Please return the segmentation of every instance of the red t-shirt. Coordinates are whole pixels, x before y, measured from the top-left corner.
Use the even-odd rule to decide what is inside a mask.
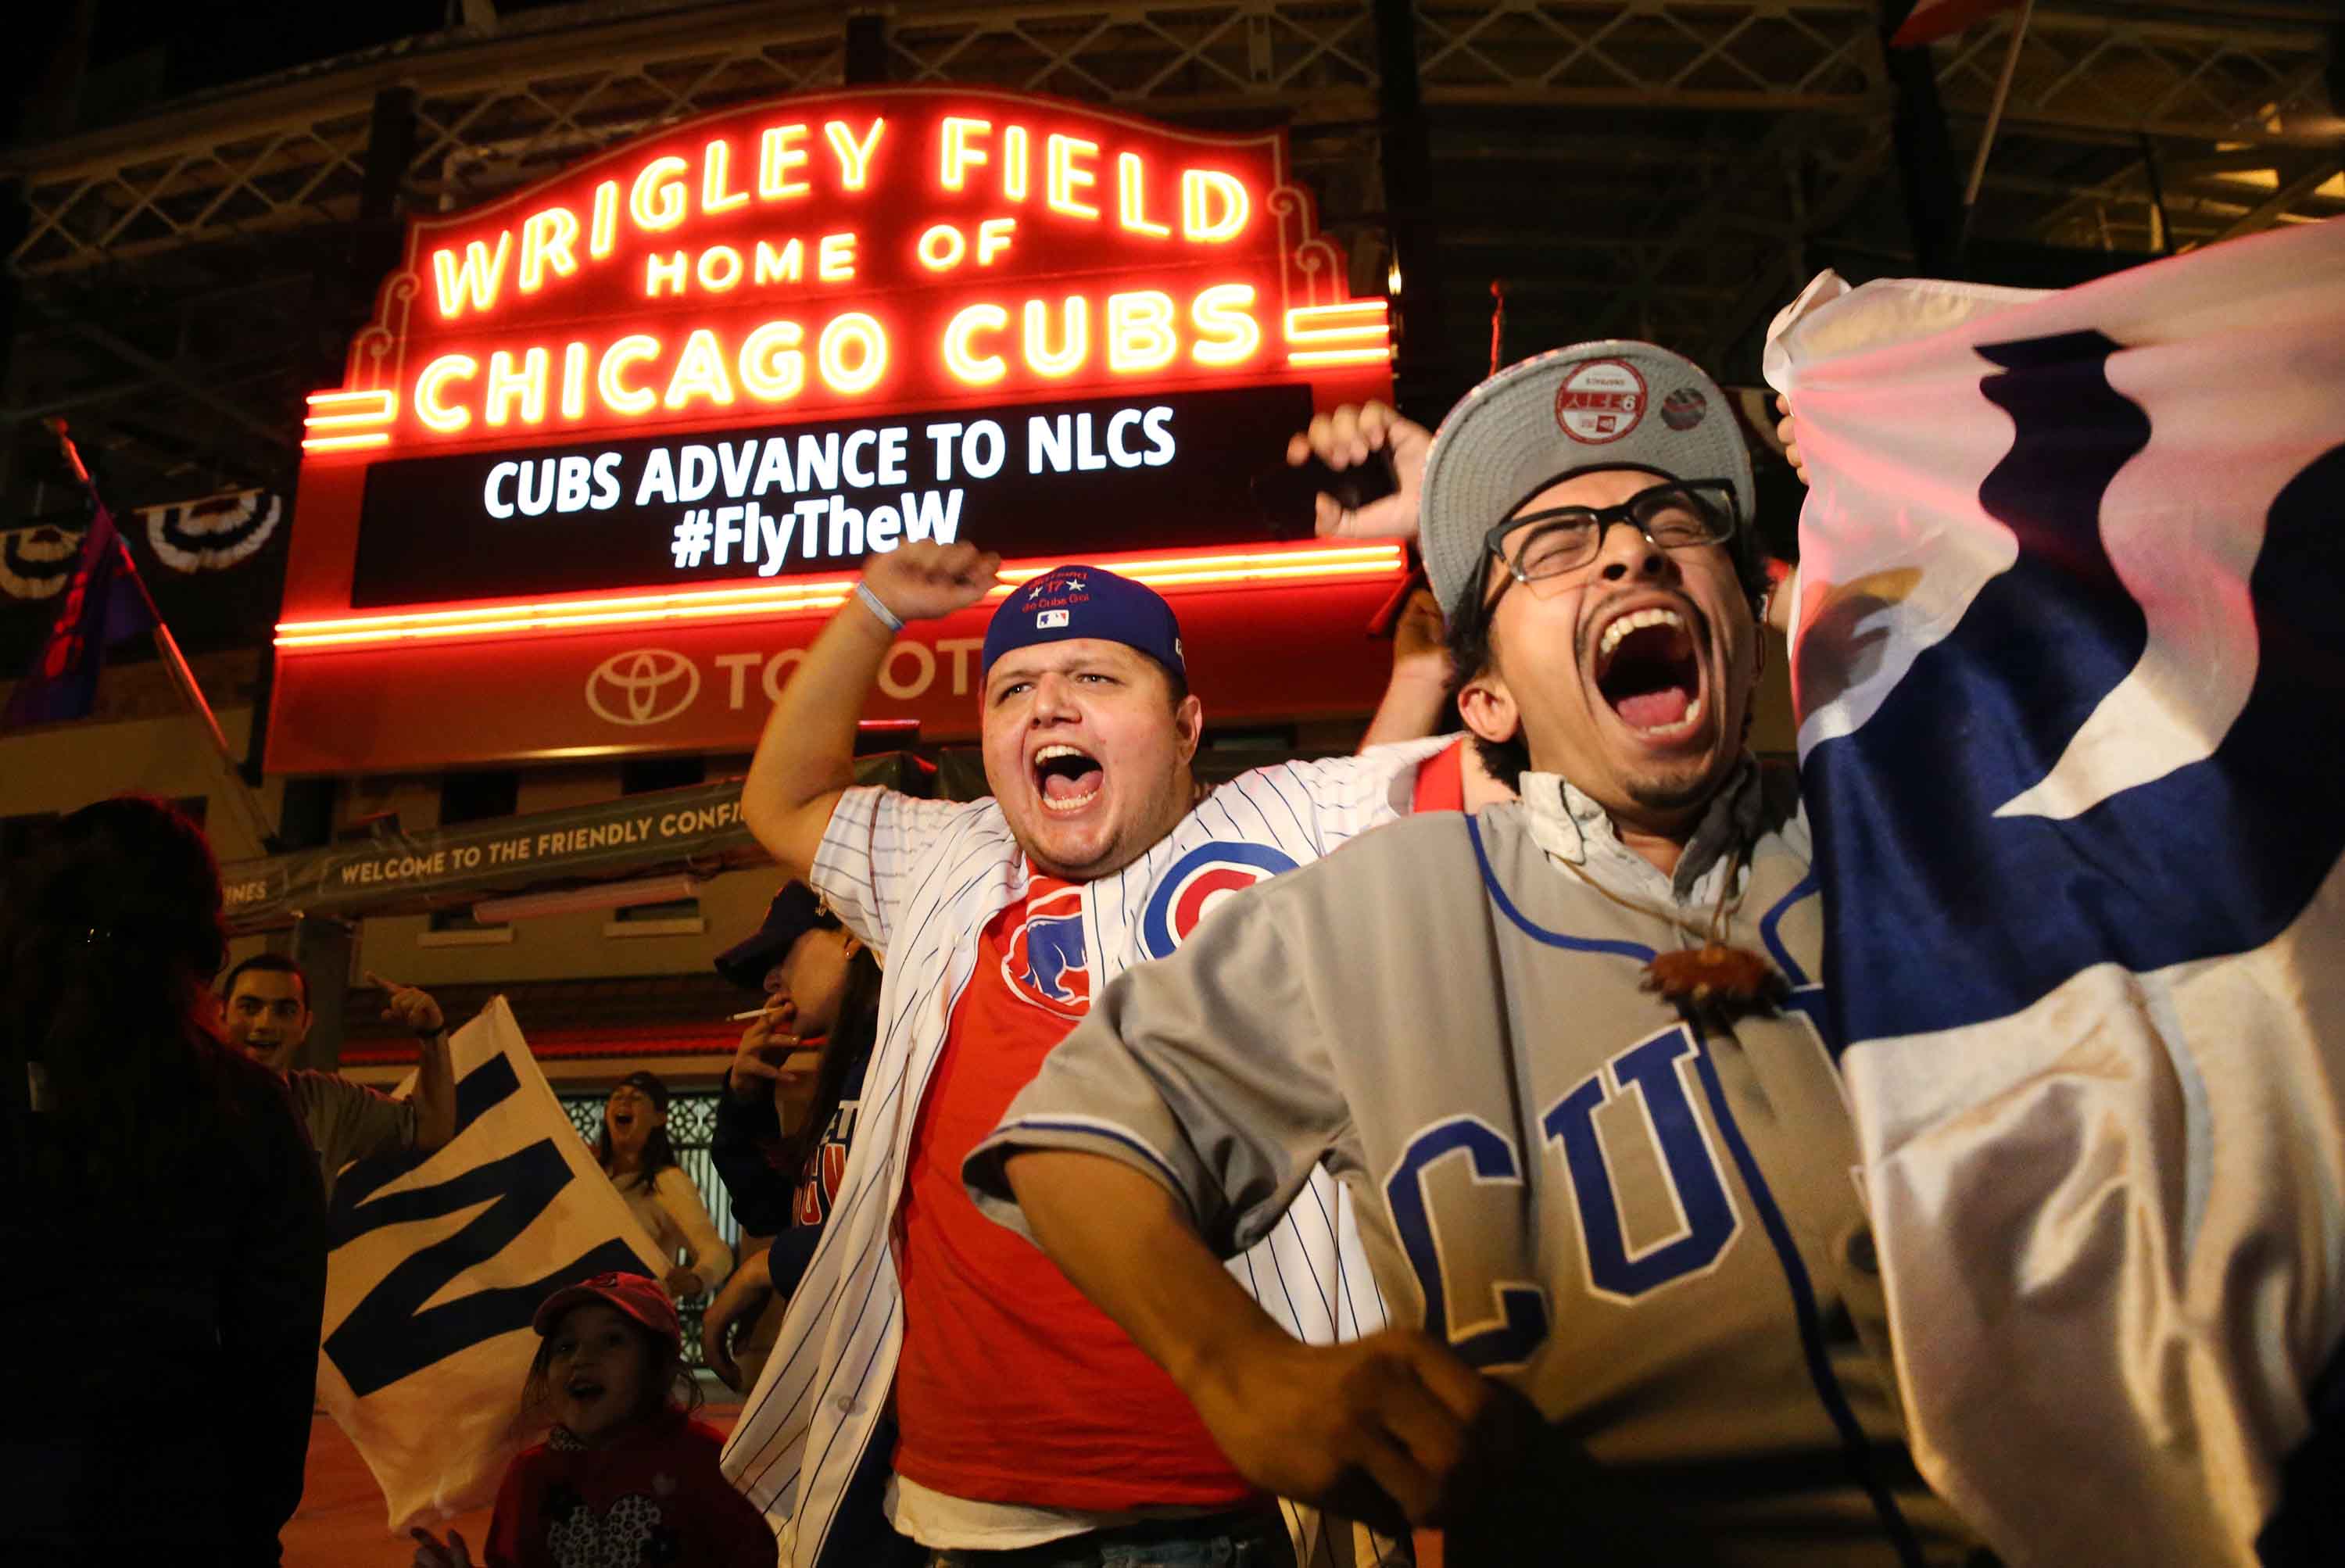
[[[1026,900],[1003,911],[981,934],[975,972],[957,1005],[916,1123],[894,1243],[903,1299],[905,1335],[895,1386],[898,1475],[952,1497],[1103,1512],[1157,1504],[1227,1505],[1251,1498],[1254,1491],[1226,1462],[1185,1395],[1112,1320],[1082,1297],[1037,1247],[980,1215],[964,1189],[961,1166],[1090,1003],[1091,987],[1078,886],[1035,874]]]
[[[497,1497],[483,1560],[489,1568],[567,1568],[584,1562],[615,1568],[645,1568],[671,1563],[707,1564],[711,1568],[772,1568],[777,1557],[777,1540],[761,1512],[719,1471],[722,1434],[673,1408],[629,1426],[603,1448],[583,1449],[563,1431],[516,1456],[505,1474]]]
[[[1461,739],[1420,762],[1416,772],[1411,814],[1464,809],[1463,749],[1467,741]]]

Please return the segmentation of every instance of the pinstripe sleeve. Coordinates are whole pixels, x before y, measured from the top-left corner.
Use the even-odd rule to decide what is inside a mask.
[[[893,932],[915,871],[942,841],[959,817],[982,809],[982,805],[925,800],[878,787],[858,787],[847,790],[835,809],[811,869],[809,883],[856,935],[883,952],[891,949]]]
[[[1258,770],[1258,778],[1276,780],[1283,793],[1306,800],[1316,850],[1328,853],[1366,830],[1398,819],[1409,812],[1417,765],[1457,742],[1453,734],[1378,745],[1355,755],[1292,763]]]

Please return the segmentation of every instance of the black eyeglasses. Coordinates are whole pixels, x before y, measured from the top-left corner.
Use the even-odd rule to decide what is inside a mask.
[[[1566,506],[1509,517],[1487,533],[1483,549],[1503,565],[1513,582],[1529,583],[1571,572],[1595,560],[1612,524],[1626,522],[1659,548],[1675,550],[1724,542],[1740,527],[1739,504],[1733,484],[1723,479],[1663,483],[1642,490],[1620,504],[1606,507]],[[1511,554],[1506,546],[1509,539],[1516,541]]]

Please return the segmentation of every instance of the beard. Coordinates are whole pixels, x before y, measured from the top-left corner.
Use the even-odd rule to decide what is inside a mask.
[[[1117,827],[1097,853],[1080,865],[1059,860],[1043,847],[1020,838],[1019,846],[1040,871],[1068,882],[1095,881],[1119,873],[1145,854],[1175,828],[1204,791],[1185,764],[1161,779],[1131,818]]]
[[[1620,787],[1628,799],[1642,810],[1663,816],[1698,816],[1711,799],[1734,779],[1742,759],[1751,721],[1751,708],[1744,704],[1733,744],[1721,744],[1710,757],[1674,759],[1623,779]]]
[[[1635,777],[1623,781],[1624,793],[1642,810],[1664,816],[1680,816],[1694,813],[1708,803],[1731,776],[1732,758],[1728,758],[1716,764],[1689,764],[1684,767]]]

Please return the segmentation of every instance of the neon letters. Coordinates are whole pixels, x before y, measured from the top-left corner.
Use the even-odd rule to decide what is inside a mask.
[[[1385,300],[1345,299],[1341,251],[1314,236],[1307,199],[1290,184],[1278,135],[1203,136],[1015,95],[878,88],[733,111],[612,152],[478,212],[413,221],[404,269],[385,290],[378,321],[354,349],[348,385],[313,399],[304,451],[364,458],[419,447],[753,419],[765,412],[1061,396],[1071,390],[1255,380],[1268,374],[1381,373],[1390,359]]]

